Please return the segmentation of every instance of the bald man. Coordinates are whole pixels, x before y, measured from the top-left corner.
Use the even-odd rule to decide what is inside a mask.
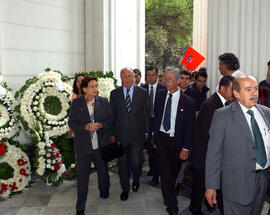
[[[209,133],[210,137],[207,150],[205,179],[206,191],[205,195],[208,202],[211,206],[217,203],[215,191],[222,188],[224,211],[224,215],[260,215],[264,202],[267,186],[267,169],[269,166],[270,136],[269,132],[270,124],[270,109],[264,106],[257,104],[258,96],[258,82],[254,77],[247,75],[240,75],[233,81],[233,94],[236,99],[232,104],[223,108],[216,110],[211,125]]]
[[[121,76],[122,86],[112,91],[110,97],[110,101],[114,118],[113,123],[113,130],[115,138],[119,140],[126,151],[122,156],[118,158],[118,165],[120,181],[122,192],[119,198],[123,201],[128,199],[130,188],[130,182],[129,165],[132,169],[133,177],[132,188],[133,192],[137,192],[140,186],[139,178],[140,174],[141,156],[145,141],[149,134],[149,127],[150,115],[149,106],[150,104],[149,97],[145,89],[134,85],[134,71],[130,68],[125,68],[121,70]]]

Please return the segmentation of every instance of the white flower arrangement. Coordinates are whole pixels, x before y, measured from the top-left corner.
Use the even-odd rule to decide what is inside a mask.
[[[6,153],[1,157],[0,162],[1,163],[6,163],[14,170],[13,175],[13,177],[6,180],[0,179],[0,197],[7,197],[14,192],[17,192],[22,190],[28,185],[31,178],[31,169],[29,159],[27,155],[19,148],[14,146],[7,143],[5,143],[8,149]]]
[[[68,112],[70,104],[72,92],[72,88],[68,84],[61,82],[61,75],[56,72],[45,72],[47,73],[42,73],[37,76],[37,81],[29,86],[24,92],[21,101],[20,111],[23,118],[27,123],[29,128],[33,130],[37,121],[42,123],[42,127],[45,129],[49,136],[58,136],[64,134],[68,131]],[[58,100],[61,106],[61,110],[57,114],[53,114],[46,111],[45,105],[46,101],[49,97],[53,97]]]
[[[115,89],[114,82],[115,81],[111,78],[98,78],[98,88],[99,96],[101,96],[107,98],[109,101],[110,93],[111,91]]]
[[[14,106],[15,100],[12,94],[8,88],[2,83],[0,81],[0,139],[9,139],[13,137],[19,133],[19,128],[14,117]],[[2,80],[2,77],[0,77],[0,80]]]
[[[39,141],[37,145],[38,147],[38,152],[39,156],[37,160],[37,164],[38,162],[36,173],[40,176],[56,175],[54,176],[56,177],[52,177],[50,182],[56,183],[59,179],[64,173],[66,169],[64,164],[62,158],[60,151],[57,147],[55,143],[49,138],[48,134],[45,133],[45,134],[44,138],[40,138],[43,139]],[[36,135],[38,135],[37,132]]]

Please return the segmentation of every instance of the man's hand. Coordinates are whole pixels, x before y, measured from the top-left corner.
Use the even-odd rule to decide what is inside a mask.
[[[116,136],[111,136],[110,139],[111,143],[115,143],[116,142],[115,137]]]
[[[216,190],[214,189],[208,189],[207,187],[205,194],[205,196],[208,202],[211,207],[214,207],[215,204],[217,204],[216,195]]]
[[[89,123],[85,125],[85,130],[87,130],[91,132],[97,131],[100,127],[101,125],[101,123],[97,123],[99,122],[95,123]]]
[[[145,134],[145,141],[149,138],[149,134]]]
[[[179,155],[179,159],[182,160],[187,160],[189,156],[189,150],[182,149]]]
[[[73,138],[72,133],[72,129],[70,127],[68,133],[68,138],[71,138],[69,139]]]

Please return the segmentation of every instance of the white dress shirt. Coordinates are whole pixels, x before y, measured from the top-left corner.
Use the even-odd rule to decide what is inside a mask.
[[[177,112],[178,105],[180,97],[180,91],[179,88],[176,92],[172,93],[172,97],[171,114],[171,118],[170,116],[171,124],[170,122],[171,126],[170,129],[167,131],[166,132],[163,126],[163,123],[167,101],[169,97],[170,92],[168,91],[166,98],[165,103],[163,114],[162,121],[160,129],[161,132],[167,133],[173,135],[174,135],[175,131],[175,124]]]
[[[95,132],[93,132],[93,137],[91,141],[92,141],[92,148],[94,149],[98,149],[98,140],[97,133]],[[93,100],[88,102],[87,105],[87,106],[89,113],[90,116],[94,115],[94,101],[96,99],[93,99]]]
[[[241,72],[239,69],[235,71],[230,75],[232,76],[236,78],[236,77],[240,75],[244,75],[246,73]]]
[[[267,158],[267,162],[264,168],[262,167],[257,163],[256,164],[256,170],[260,170],[268,168],[270,164],[269,160],[270,146],[270,136],[269,129],[266,124],[258,109],[255,106],[250,109],[248,109],[244,106],[239,103],[246,118],[252,135],[253,137],[253,134],[251,124],[251,117],[247,112],[248,110],[252,110],[254,113],[254,117],[257,122],[258,125],[261,132],[265,147],[266,154]]]

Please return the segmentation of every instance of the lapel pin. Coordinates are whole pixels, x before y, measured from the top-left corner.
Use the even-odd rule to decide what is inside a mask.
[[[180,109],[181,112],[183,112],[183,109]]]

